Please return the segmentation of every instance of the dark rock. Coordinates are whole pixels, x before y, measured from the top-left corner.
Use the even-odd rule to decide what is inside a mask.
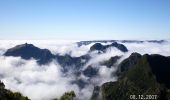
[[[138,53],[132,53],[129,57],[121,62],[118,67],[118,73],[121,73],[126,71],[131,67],[137,63],[138,61],[138,60],[143,56]]]
[[[66,72],[69,70],[79,71],[82,66],[90,59],[90,56],[89,55],[85,55],[78,57],[70,57],[72,56],[65,54],[67,55],[59,56],[61,55],[56,55],[55,58],[58,62],[63,68],[63,71]],[[83,59],[85,62],[82,62]]]
[[[7,56],[21,57],[22,58],[27,60],[32,58],[36,59],[39,64],[46,64],[50,62],[54,56],[49,50],[45,49],[41,49],[34,46],[35,45],[24,43],[26,44],[18,45],[12,48],[7,50],[4,55]]]
[[[92,43],[92,41],[79,41],[81,42],[77,42],[78,47],[82,46],[83,45],[88,45]]]
[[[121,58],[119,56],[115,56],[113,57],[112,57],[108,60],[101,63],[101,65],[108,66],[106,67],[111,68],[118,60],[119,59]]]
[[[122,44],[120,44],[116,42],[114,42],[110,45],[117,48],[121,51],[123,52],[127,52],[129,50]],[[107,48],[110,47],[109,44]]]
[[[166,42],[165,40],[149,40],[146,42],[156,43],[160,44]]]
[[[87,53],[87,55],[85,55],[78,57],[71,57],[71,56],[66,54],[66,55],[63,56],[59,55],[54,55],[47,49],[41,49],[31,44],[26,44],[28,43],[24,44],[18,45],[12,48],[7,50],[4,54],[4,56],[9,56],[20,57],[27,60],[32,58],[36,60],[40,64],[47,64],[51,62],[53,60],[57,60],[61,66],[65,67],[69,66],[73,66],[77,69],[81,69],[79,68],[90,59],[90,57]],[[86,62],[82,62],[83,59]]]
[[[170,95],[169,89],[169,85],[170,79],[167,77],[170,76],[170,69],[169,71],[170,63],[170,58],[168,57],[163,56],[159,55],[145,55],[141,56],[140,54],[134,53],[131,56],[123,61],[123,62],[128,60],[127,59],[135,60],[135,64],[134,62],[129,64],[129,60],[127,65],[132,67],[128,67],[125,71],[124,69],[124,74],[122,74],[119,78],[117,82],[109,82],[105,83],[101,86],[102,100],[130,100],[130,95],[135,95],[148,94],[157,95],[158,99],[157,97],[156,100],[168,100],[170,99],[169,95]],[[98,99],[94,99],[92,100],[96,100]]]
[[[90,83],[88,83],[85,81],[81,79],[77,79],[71,82],[73,84],[77,84],[81,90],[82,89],[86,87],[85,86],[89,84]]]
[[[120,42],[125,43],[143,43],[145,41],[135,40],[120,40]]]
[[[88,77],[92,77],[97,75],[98,73],[98,69],[91,67],[93,66],[88,66],[83,72],[84,75]]]
[[[121,51],[123,52],[127,52],[129,50],[122,44],[120,44],[116,42],[114,42],[110,45],[103,45],[100,43],[95,43],[94,45],[90,47],[90,51],[98,50],[99,51],[106,52],[106,48],[107,49],[111,47],[115,47]]]
[[[99,50],[100,51],[104,51],[106,49],[105,46],[104,46],[100,43],[95,43],[94,45],[90,47],[90,51]]]
[[[100,93],[100,87],[99,86],[95,86],[91,97],[90,100],[101,100]]]
[[[147,41],[139,40],[94,40],[92,41],[83,41],[77,42],[77,44],[79,47],[83,45],[88,45],[92,43],[101,43],[114,42],[127,43],[142,43],[146,42],[153,43],[158,43],[158,44],[166,42],[166,40],[145,40]]]
[[[157,81],[162,84],[163,84],[170,89],[170,78],[167,77],[170,76],[170,58],[164,56],[158,55],[146,55],[152,71],[156,77]]]

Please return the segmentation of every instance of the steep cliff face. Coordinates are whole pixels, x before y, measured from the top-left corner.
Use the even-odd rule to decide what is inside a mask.
[[[126,71],[131,67],[136,64],[137,64],[138,60],[143,56],[138,53],[132,53],[129,57],[120,63],[118,67],[118,72],[119,74]]]
[[[169,71],[170,63],[170,58],[159,55],[144,55],[140,57],[140,55],[136,56],[135,57],[133,53],[131,56],[123,61],[123,63],[125,62],[127,66],[125,66],[122,68],[127,67],[125,70],[121,70],[122,75],[121,73],[120,77],[117,82],[108,82],[104,84],[100,87],[101,96],[99,97],[103,98],[100,100],[130,100],[130,96],[133,95],[137,95],[135,96],[141,95],[145,96],[145,100],[146,99],[146,95],[155,95],[158,97],[155,99],[160,100],[168,100],[170,99],[169,96],[170,93],[168,92],[169,88],[169,83],[170,79],[167,77],[170,76],[170,69]],[[96,99],[100,96],[94,96],[94,94],[91,100],[98,100]],[[133,62],[134,63],[129,63],[129,62]],[[122,63],[121,67],[123,65]]]
[[[101,100],[102,99],[101,94],[101,87],[97,86],[95,87],[94,88],[92,95],[90,99],[93,100]]]
[[[165,57],[160,55],[150,55],[152,56],[146,55],[149,63],[152,70],[152,71],[156,77],[157,81],[162,84],[163,84],[167,87],[170,88],[170,78],[167,77],[170,76],[170,59],[169,57]]]

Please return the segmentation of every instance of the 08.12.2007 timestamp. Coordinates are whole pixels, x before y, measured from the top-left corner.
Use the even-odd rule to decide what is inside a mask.
[[[130,98],[132,100],[156,100],[157,99],[157,95],[130,95],[129,99]]]

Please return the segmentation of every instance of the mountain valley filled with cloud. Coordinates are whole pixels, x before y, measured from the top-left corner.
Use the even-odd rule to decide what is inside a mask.
[[[56,98],[60,98],[65,92],[70,91],[74,91],[76,95],[76,100],[89,100],[91,97],[95,86],[100,86],[107,82],[116,82],[118,78],[117,72],[119,68],[119,64],[125,59],[129,57],[132,53],[136,52],[142,55],[147,54],[159,54],[165,56],[170,56],[170,41],[167,40],[163,41],[141,41],[143,42],[135,41],[117,41],[119,40],[111,41],[91,41],[87,43],[89,41],[78,42],[80,41],[61,41],[35,40],[0,40],[0,80],[4,83],[6,88],[14,92],[19,92],[25,96],[31,99],[36,100],[48,100]],[[25,51],[23,50],[28,49]]]

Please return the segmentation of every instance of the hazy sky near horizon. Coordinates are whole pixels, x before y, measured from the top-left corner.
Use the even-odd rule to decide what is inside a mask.
[[[0,39],[75,39],[79,40],[84,39],[82,40],[91,39],[170,39],[170,0],[0,0]]]

